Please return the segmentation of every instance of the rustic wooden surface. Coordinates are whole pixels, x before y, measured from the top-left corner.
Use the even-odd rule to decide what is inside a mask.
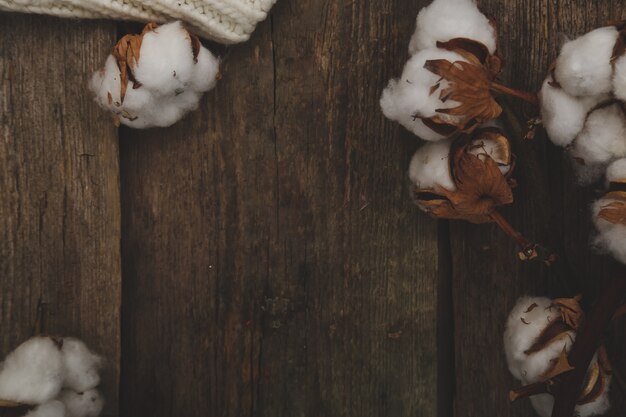
[[[89,76],[102,62],[115,38],[115,25],[111,23],[80,23],[43,17],[0,14],[0,221],[0,353],[2,357],[18,344],[32,335],[40,304],[41,331],[48,334],[80,337],[108,359],[103,385],[108,404],[104,415],[118,415],[117,400],[120,351],[120,307],[121,297],[120,220],[118,146],[116,130],[86,93],[86,83]]]
[[[400,70],[417,7],[406,2],[377,2],[278,2],[271,18],[262,24],[250,42],[232,49],[224,61],[223,78],[198,111],[176,127],[163,131],[122,131],[121,156],[123,213],[124,298],[122,411],[128,416],[215,415],[301,416],[434,415],[436,400],[436,321],[437,223],[416,213],[408,201],[404,174],[415,140],[382,118],[377,102],[387,79]]]
[[[599,188],[574,186],[568,159],[541,134],[532,142],[514,144],[518,157],[516,203],[502,213],[527,236],[557,249],[566,261],[563,267],[549,269],[515,261],[515,247],[495,227],[433,221],[415,210],[407,197],[405,172],[418,140],[383,117],[377,103],[387,80],[400,74],[417,12],[428,0],[280,1],[249,42],[224,50],[223,80],[203,100],[200,109],[170,129],[142,131],[121,128],[119,172],[114,128],[94,107],[84,89],[86,75],[103,60],[114,38],[112,23],[78,23],[28,16],[0,15],[2,125],[0,193],[1,250],[0,313],[2,353],[30,334],[38,300],[44,300],[47,331],[75,333],[100,346],[110,360],[109,386],[113,388],[121,358],[120,409],[123,417],[198,416],[366,416],[517,417],[534,415],[528,400],[509,405],[508,390],[518,386],[507,370],[501,341],[506,317],[519,295],[569,296],[582,292],[590,304],[602,285],[606,262],[588,249],[590,227],[587,207]],[[591,1],[481,0],[480,6],[500,21],[499,39],[507,64],[502,79],[516,88],[537,89],[563,38],[626,16],[622,0]],[[623,384],[615,383],[613,416],[626,416]],[[622,344],[608,346],[620,379],[626,370]],[[514,101],[508,104],[522,122],[533,110]],[[625,320],[614,324],[610,334],[625,336]],[[109,390],[109,413],[116,413],[116,395]],[[121,242],[123,286],[120,299],[119,238]],[[119,219],[118,172],[121,177],[121,235]],[[46,53],[34,55],[35,45]]]

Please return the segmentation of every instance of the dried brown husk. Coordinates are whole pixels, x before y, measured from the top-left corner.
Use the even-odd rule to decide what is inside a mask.
[[[617,224],[626,225],[626,191],[611,191],[602,198],[612,200],[612,201],[602,206],[598,214],[599,218],[613,224]]]
[[[578,405],[582,405],[594,402],[596,400],[603,394],[610,384],[610,378],[612,374],[612,368],[606,352],[605,346],[601,345],[597,352],[597,361],[593,362],[587,372],[581,394],[577,402]]]
[[[462,61],[451,62],[444,59],[426,61],[424,68],[440,76],[442,80],[446,80],[448,85],[439,92],[439,98],[443,103],[450,99],[459,103],[455,108],[436,109],[437,113],[459,117],[448,119],[442,123],[434,118],[423,118],[426,125],[432,128],[428,123],[435,122],[437,127],[444,123],[446,131],[455,130],[463,132],[470,132],[483,122],[497,118],[503,110],[491,94],[492,81],[502,68],[502,59],[496,54],[491,56],[485,44],[466,38],[456,38],[446,42],[438,42],[437,47],[454,52],[462,56],[468,62]],[[431,94],[439,89],[439,82],[432,87]],[[436,132],[441,134],[442,127]]]
[[[450,171],[456,190],[452,191],[441,188],[433,189],[419,189],[415,191],[416,202],[419,207],[434,217],[438,218],[467,220],[473,223],[483,223],[492,221],[489,215],[499,206],[513,202],[511,175],[514,167],[514,157],[510,150],[508,139],[496,128],[486,128],[476,131],[472,136],[462,135],[455,139],[450,151]],[[504,150],[498,154],[497,162],[485,153],[473,154],[477,146],[484,140],[494,140]],[[510,165],[507,175],[503,175],[499,168],[500,165]]]
[[[4,400],[0,399],[0,417],[20,417],[25,415],[35,407],[30,405],[23,404],[16,402]]]

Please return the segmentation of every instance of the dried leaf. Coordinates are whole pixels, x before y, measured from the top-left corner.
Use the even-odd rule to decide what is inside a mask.
[[[613,224],[617,224],[626,225],[626,201],[615,201],[603,206],[598,214],[598,217]]]
[[[520,319],[522,323],[527,324],[525,325],[530,325],[530,323],[526,320],[524,319],[526,318],[521,317]]]
[[[512,191],[505,177],[501,172],[496,162],[490,158],[483,160],[477,156],[467,153],[467,145],[458,149],[452,154],[451,163],[451,173],[457,187],[456,192],[446,192],[446,196],[451,202],[454,207],[460,214],[468,216],[488,216],[497,206],[511,203],[513,199]]]
[[[582,296],[579,295],[573,298],[562,298],[553,300],[553,305],[559,308],[562,321],[569,326],[574,330],[577,330],[582,321],[584,314],[579,302],[581,300]]]
[[[440,113],[460,117],[460,121],[454,124],[462,131],[469,129],[482,122],[496,118],[501,114],[502,109],[492,95],[490,90],[493,76],[481,63],[462,62],[464,61],[451,62],[446,59],[426,61],[424,67],[448,82],[448,86],[440,91],[439,99],[443,101],[452,100],[459,103],[457,107],[435,110]]]
[[[570,364],[568,360],[567,350],[564,348],[560,355],[555,361],[554,366],[541,376],[542,380],[546,380],[551,379],[557,376],[570,371],[574,369]]]

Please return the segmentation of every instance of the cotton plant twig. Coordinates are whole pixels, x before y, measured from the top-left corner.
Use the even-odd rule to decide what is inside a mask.
[[[535,106],[539,106],[539,102],[537,94],[513,88],[500,83],[494,81],[491,85],[491,89],[500,93],[504,94],[521,99]]]
[[[518,253],[519,260],[531,260],[544,262],[548,266],[554,263],[558,258],[557,254],[550,250],[536,243],[531,242],[527,239],[510,224],[498,211],[495,211],[490,214],[491,219],[497,224],[504,233],[515,241],[521,249]]]

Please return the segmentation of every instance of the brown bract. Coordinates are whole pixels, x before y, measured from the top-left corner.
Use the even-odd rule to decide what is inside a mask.
[[[510,176],[513,170],[513,157],[510,152],[508,140],[496,129],[488,128],[477,131],[473,136],[465,135],[459,136],[452,145],[450,153],[450,172],[456,187],[454,191],[441,188],[425,190],[416,190],[416,198],[418,206],[436,218],[461,219],[476,223],[483,223],[492,221],[490,215],[497,206],[512,203],[513,199]],[[485,152],[476,151],[476,146],[483,141],[495,141],[496,149],[504,148],[497,155],[508,155],[507,161],[497,161]],[[503,175],[500,169],[500,165],[509,165],[507,176]]]
[[[156,23],[147,23],[140,34],[128,34],[122,37],[113,48],[112,54],[116,60],[120,73],[120,101],[123,102],[128,86],[129,81],[133,81],[133,88],[137,88],[141,87],[141,83],[136,80],[133,72],[139,62],[141,46],[145,34],[155,30],[160,26]],[[199,53],[201,45],[199,38],[188,31],[188,34],[193,55],[194,62],[197,63],[197,57]]]
[[[602,207],[598,214],[598,217],[613,224],[617,224],[626,225],[626,192],[622,191],[613,191],[606,194],[604,198],[613,200]]]
[[[500,71],[502,66],[502,59],[497,55],[490,55],[486,46],[473,40],[464,38],[456,38],[446,42],[438,42],[437,47],[454,52],[462,56],[468,62],[462,61],[451,62],[444,59],[426,61],[424,68],[440,76],[441,80],[431,88],[431,95],[439,90],[439,99],[443,102],[450,100],[460,103],[457,107],[436,109],[438,113],[454,116],[458,116],[458,121],[444,123],[437,117],[426,119],[430,123],[435,123],[438,128],[447,130],[454,129],[464,132],[470,132],[482,122],[496,118],[502,113],[502,108],[495,100],[491,92],[492,84],[495,77]],[[440,83],[444,79],[447,83],[447,87],[439,89]],[[440,132],[428,124],[433,130]]]

